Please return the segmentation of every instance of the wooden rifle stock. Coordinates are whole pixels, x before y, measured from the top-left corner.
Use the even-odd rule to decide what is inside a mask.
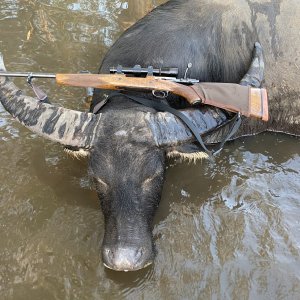
[[[144,78],[138,77],[128,77],[124,75],[114,74],[56,74],[56,80],[58,84],[64,85],[84,87],[90,87],[102,89],[113,90],[124,90],[157,91],[165,91],[170,92],[182,97],[186,98],[191,105],[201,102],[199,97],[196,92],[191,89],[190,87],[167,80],[163,80],[158,77],[150,76]]]
[[[128,77],[122,74],[56,74],[56,80],[58,84],[63,85],[83,87],[90,87],[111,90],[121,90],[160,91],[170,92],[186,99],[192,105],[202,103],[235,112],[240,112],[243,116],[259,118],[264,121],[268,121],[268,108],[267,93],[265,89],[257,89],[237,84],[225,83],[199,83],[189,86],[152,76],[148,76],[144,78],[138,77]]]

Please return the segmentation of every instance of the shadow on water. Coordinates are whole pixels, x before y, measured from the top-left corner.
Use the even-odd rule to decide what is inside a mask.
[[[134,272],[117,272],[107,269],[105,271],[107,278],[112,280],[117,284],[118,284],[120,288],[122,291],[123,297],[132,293],[132,288],[137,289],[137,291],[140,287],[142,293],[142,289],[143,285],[147,283],[152,278],[153,274],[153,266],[150,266],[146,268],[145,269]]]
[[[104,223],[99,202],[87,174],[87,160],[73,160],[64,153],[61,146],[39,139],[16,122],[0,107],[0,138],[1,164],[0,181],[0,299],[7,299],[239,299],[298,299],[300,295],[300,232],[299,213],[300,175],[299,139],[279,134],[265,134],[228,143],[220,156],[213,161],[203,161],[193,165],[169,161],[161,203],[155,219],[153,232],[157,253],[154,264],[142,271],[122,273],[104,269],[101,258],[101,245]],[[15,71],[75,72],[84,68],[96,73],[101,59],[116,38],[127,28],[152,8],[165,1],[129,0],[125,1],[79,0],[69,1],[55,0],[39,1],[27,0],[23,1],[3,0],[0,4],[0,48],[3,53],[9,69]],[[84,110],[84,91],[76,88],[59,88],[51,81],[40,81],[54,103],[75,109]],[[30,93],[24,82],[17,81],[21,88]]]

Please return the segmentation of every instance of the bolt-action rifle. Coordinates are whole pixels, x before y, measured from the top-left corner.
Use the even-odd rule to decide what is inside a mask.
[[[245,116],[258,118],[264,121],[268,121],[268,102],[266,89],[260,88],[254,88],[238,84],[226,83],[214,83],[200,82],[195,79],[186,78],[179,79],[175,77],[177,68],[163,69],[154,69],[151,67],[144,69],[139,66],[132,68],[123,68],[120,66],[116,69],[111,67],[111,74],[59,74],[37,73],[14,73],[0,72],[0,76],[13,77],[27,77],[27,80],[30,85],[33,78],[54,78],[58,84],[62,85],[113,90],[138,91],[160,91],[167,95],[169,92],[185,98],[191,105],[200,104],[207,104],[233,112],[238,112]],[[43,92],[38,88],[33,86],[38,98],[43,98]],[[146,77],[136,77],[138,75],[146,73]]]

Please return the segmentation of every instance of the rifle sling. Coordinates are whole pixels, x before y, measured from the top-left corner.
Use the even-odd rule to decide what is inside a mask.
[[[107,101],[116,96],[124,96],[138,103],[148,107],[153,108],[158,111],[164,112],[168,112],[174,115],[180,119],[189,129],[192,133],[203,149],[208,155],[212,156],[216,155],[221,152],[226,142],[236,133],[239,128],[241,124],[241,118],[240,113],[235,114],[235,116],[229,121],[233,123],[229,132],[215,149],[211,150],[208,149],[199,133],[197,128],[189,119],[189,118],[179,111],[162,102],[157,102],[143,98],[120,93],[121,92],[116,92],[110,94],[106,99],[98,103],[93,109],[93,113],[98,113],[101,108],[107,103]]]

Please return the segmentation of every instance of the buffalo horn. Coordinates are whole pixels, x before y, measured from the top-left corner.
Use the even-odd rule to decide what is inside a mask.
[[[26,127],[39,135],[64,145],[79,148],[88,149],[92,147],[95,137],[95,135],[99,127],[101,116],[88,113],[71,110],[49,104],[43,103],[34,98],[25,95],[7,78],[0,76],[0,100],[5,109],[16,119]],[[0,52],[0,71],[6,71],[2,55]]]

